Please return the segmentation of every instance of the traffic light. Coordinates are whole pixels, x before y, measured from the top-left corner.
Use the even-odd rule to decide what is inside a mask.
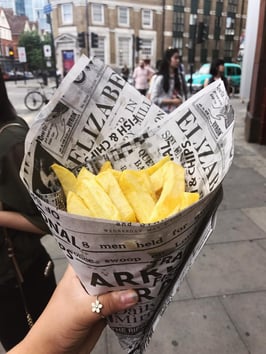
[[[208,29],[207,24],[206,24],[203,22],[199,22],[198,26],[197,41],[198,44],[202,43],[206,40],[208,39]]]
[[[142,49],[143,41],[140,37],[136,37],[136,51],[140,51]]]
[[[94,48],[98,48],[98,41],[99,37],[98,39],[98,34],[97,34],[93,32],[91,34],[91,47]]]
[[[9,57],[12,59],[14,59],[14,51],[12,47],[10,47],[9,50]]]
[[[78,44],[80,48],[85,48],[85,32],[82,32],[78,33]]]

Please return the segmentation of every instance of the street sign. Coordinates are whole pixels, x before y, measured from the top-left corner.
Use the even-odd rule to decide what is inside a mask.
[[[44,56],[47,57],[51,57],[52,55],[51,49],[51,45],[48,44],[43,46]]]
[[[45,5],[43,9],[44,14],[48,14],[52,12],[52,5],[49,3]]]
[[[23,63],[27,62],[26,51],[25,52],[25,47],[18,47],[17,50],[18,48],[18,52],[19,62]]]

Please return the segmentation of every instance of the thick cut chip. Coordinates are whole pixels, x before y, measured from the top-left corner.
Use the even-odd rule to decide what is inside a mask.
[[[180,208],[183,194],[185,191],[185,172],[183,166],[179,165],[172,161],[168,161],[162,167],[163,171],[162,175],[163,179],[163,185],[161,194],[152,212],[150,217],[149,222],[154,222],[159,221],[173,214],[173,212],[179,207]]]
[[[129,222],[136,222],[136,218],[135,213],[122,191],[120,186],[115,176],[113,175],[112,170],[107,170],[105,171],[100,173],[96,176],[96,180],[101,186],[109,196],[112,201],[117,208],[120,212],[121,216],[121,220]]]
[[[105,161],[101,167],[99,173],[103,172],[107,170],[112,169],[112,165],[110,161]]]
[[[78,182],[83,179],[88,179],[88,180],[95,177],[96,176],[85,167],[83,166],[79,172],[77,176],[77,182]]]
[[[155,206],[155,202],[152,196],[153,191],[147,189],[147,185],[143,184],[143,174],[139,173],[139,171],[127,170],[122,172],[119,180],[119,184],[124,194],[135,212],[138,221],[142,223],[147,223],[150,217],[152,211]]]
[[[94,217],[98,218],[102,218],[112,220],[117,220],[122,221],[120,213],[107,194],[94,178],[89,179],[91,180],[83,179],[77,184],[77,189],[76,193],[81,197],[85,204],[92,212]]]
[[[94,215],[93,214],[90,209],[86,206],[82,199],[75,193],[71,191],[70,190],[67,196],[67,212],[78,215],[91,217]]]
[[[99,173],[99,174],[106,171],[111,171],[115,178],[118,180],[122,172],[117,170],[113,169],[112,165],[110,161],[105,161],[101,167]]]
[[[75,191],[76,185],[76,177],[71,171],[64,167],[55,163],[51,165],[51,167],[55,173],[60,182],[64,192],[65,196],[67,196],[69,191]]]
[[[168,155],[164,157],[163,158],[153,165],[145,169],[146,172],[150,175],[152,175],[154,173],[160,168],[167,162],[170,161],[170,156]]]
[[[192,193],[188,192],[184,192],[181,203],[180,207],[180,211],[186,208],[195,203],[199,200],[199,193],[194,192]]]

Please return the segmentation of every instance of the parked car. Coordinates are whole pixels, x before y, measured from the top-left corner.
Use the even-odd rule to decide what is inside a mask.
[[[10,76],[8,72],[4,71],[2,71],[2,76],[5,81],[9,80]]]
[[[241,79],[241,67],[239,64],[231,63],[227,63],[227,62],[224,64],[225,70],[224,72],[226,77],[229,81],[230,85],[234,91],[235,92],[239,92],[240,85]],[[211,63],[206,63],[201,66],[201,68],[192,75],[192,88],[193,92],[196,92],[203,88],[204,83],[206,79],[211,77],[210,72],[209,74],[210,68]],[[188,86],[190,85],[190,81],[191,77],[190,74],[186,74],[186,79]]]
[[[34,77],[33,73],[29,71],[25,71],[24,74],[25,74],[25,78],[28,79],[33,79]]]

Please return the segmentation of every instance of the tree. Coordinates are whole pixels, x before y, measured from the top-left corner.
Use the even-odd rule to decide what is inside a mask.
[[[43,45],[48,44],[52,45],[51,44],[51,38],[49,34],[45,36],[43,41],[37,32],[26,32],[22,33],[19,39],[19,46],[25,47],[27,57],[28,67],[30,71],[35,71],[42,70],[46,69],[46,65],[44,59],[43,49]]]

